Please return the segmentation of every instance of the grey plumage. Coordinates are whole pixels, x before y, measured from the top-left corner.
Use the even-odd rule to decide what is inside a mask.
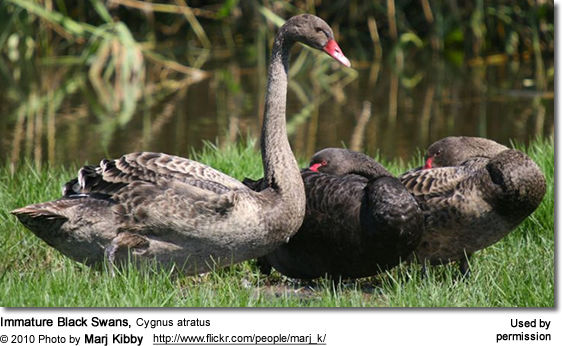
[[[462,265],[467,256],[497,242],[510,232],[539,206],[546,189],[544,176],[539,167],[525,154],[517,150],[507,148],[490,140],[480,138],[462,137],[462,143],[469,143],[468,150],[464,152],[457,139],[436,142],[432,147],[439,147],[442,155],[439,163],[442,167],[409,171],[400,177],[403,184],[415,197],[423,212],[425,219],[425,230],[419,245],[414,251],[419,259],[435,264],[460,261]]]
[[[505,146],[487,138],[460,136],[449,136],[435,142],[428,147],[425,159],[432,159],[432,168],[451,166],[457,166],[470,159],[471,160],[485,162],[508,148]]]
[[[297,164],[288,142],[285,123],[288,59],[290,49],[295,42],[301,42],[322,50],[333,38],[332,30],[322,19],[311,15],[300,15],[289,19],[280,29],[275,40],[269,68],[262,139],[262,157],[267,179],[265,188],[260,193],[251,190],[240,182],[204,164],[180,157],[159,153],[144,152],[127,154],[116,160],[102,160],[98,166],[84,166],[78,173],[78,177],[64,185],[62,199],[32,205],[12,211],[26,227],[62,253],[78,261],[93,265],[101,263],[105,257],[114,264],[126,264],[129,257],[133,260],[156,260],[160,265],[170,266],[174,265],[187,273],[198,273],[263,255],[278,246],[297,231],[305,214],[305,193]],[[341,61],[345,58],[340,51],[335,58]]]

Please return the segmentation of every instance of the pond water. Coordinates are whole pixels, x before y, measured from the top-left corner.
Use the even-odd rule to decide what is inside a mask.
[[[439,138],[450,135],[483,136],[508,144],[510,140],[526,142],[538,135],[552,135],[554,131],[553,82],[547,83],[546,91],[538,92],[533,61],[485,63],[479,61],[457,66],[435,56],[418,56],[401,64],[392,59],[379,63],[352,61],[354,69],[344,69],[314,53],[299,49],[302,53],[294,59],[288,98],[287,118],[291,145],[298,156],[305,158],[324,147],[344,146],[372,154],[379,153],[383,159],[401,158],[406,159]],[[39,163],[48,161],[58,163],[97,163],[103,157],[116,157],[124,153],[141,150],[164,152],[184,156],[202,147],[204,140],[225,144],[249,136],[258,137],[263,109],[265,68],[248,65],[234,57],[221,58],[211,56],[201,69],[207,73],[199,79],[167,79],[163,70],[153,69],[135,83],[141,83],[133,100],[122,99],[115,103],[115,97],[120,91],[115,82],[99,85],[89,77],[87,69],[74,69],[48,65],[36,67],[34,81],[27,81],[33,86],[4,84],[0,86],[0,149],[13,164],[27,157]],[[548,62],[545,71],[552,71],[552,63]],[[151,81],[156,75],[160,83]]]

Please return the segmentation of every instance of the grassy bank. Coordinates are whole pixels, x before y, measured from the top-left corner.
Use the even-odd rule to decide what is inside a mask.
[[[105,271],[96,271],[64,257],[29,232],[8,211],[27,204],[58,198],[62,184],[75,174],[77,168],[50,167],[39,170],[24,164],[13,172],[4,164],[0,170],[0,306],[139,306],[146,307],[163,306],[186,307],[190,306],[259,307],[399,307],[403,306],[422,307],[450,306],[471,307],[505,306],[514,307],[554,307],[554,157],[553,140],[536,140],[526,148],[521,148],[537,162],[547,177],[547,193],[539,209],[508,236],[493,246],[476,253],[472,260],[472,277],[468,280],[458,280],[457,267],[452,265],[431,268],[426,278],[421,280],[419,265],[404,265],[376,277],[352,281],[338,282],[322,279],[307,284],[290,281],[276,273],[268,278],[261,275],[253,262],[247,262],[200,276],[188,277],[155,269],[124,271],[113,277]],[[259,154],[251,143],[245,146],[231,147],[219,150],[210,146],[193,157],[240,179],[246,176],[256,178],[261,176],[261,162]],[[395,174],[402,171],[407,167],[397,162],[392,162],[387,165]]]

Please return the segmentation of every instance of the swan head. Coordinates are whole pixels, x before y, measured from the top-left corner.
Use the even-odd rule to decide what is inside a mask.
[[[368,157],[361,157],[363,154],[340,148],[326,148],[314,154],[310,161],[309,168],[311,171],[331,174],[336,175],[344,175],[349,173],[356,166],[361,165],[360,161],[368,159]]]
[[[356,174],[364,176],[370,179],[390,175],[380,164],[370,157],[362,153],[340,148],[326,148],[314,154],[310,162],[309,170],[317,172],[341,176],[348,174]]]
[[[324,51],[333,58],[345,66],[350,67],[351,63],[345,56],[336,41],[335,42],[333,31],[327,23],[319,17],[309,14],[302,14],[300,15],[294,16],[287,20],[285,24],[281,27],[280,32],[287,36],[290,39],[294,41],[300,42],[313,48]]]
[[[456,166],[471,158],[478,157],[486,157],[491,158],[508,148],[492,140],[478,137],[450,136],[435,142],[428,147],[425,157],[425,162],[424,169],[452,166]]]
[[[461,162],[456,159],[460,156],[464,156],[461,151],[460,144],[457,139],[459,137],[448,137],[431,144],[427,150],[425,157],[425,163],[423,167],[424,169],[428,169],[441,167],[452,166],[458,165]]]

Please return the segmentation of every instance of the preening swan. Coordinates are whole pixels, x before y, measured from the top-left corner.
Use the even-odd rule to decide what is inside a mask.
[[[468,260],[472,253],[495,243],[508,234],[540,205],[546,190],[545,178],[539,167],[526,155],[518,150],[510,149],[489,139],[474,137],[447,137],[431,145],[426,156],[425,169],[418,169],[407,172],[400,177],[403,184],[415,198],[423,212],[425,220],[425,228],[419,246],[413,251],[420,261],[436,264],[458,261],[462,273],[466,274],[469,269]]]
[[[418,244],[423,231],[423,215],[414,198],[396,178],[375,160],[361,153],[339,148],[326,148],[313,155],[309,168],[302,171],[301,175],[304,182],[306,194],[306,212],[304,221],[300,229],[290,240],[262,258],[258,262],[262,271],[268,272],[268,266],[272,266],[286,276],[303,279],[311,279],[328,275],[334,278],[355,278],[371,276],[397,265],[401,259],[406,259]],[[263,182],[252,182],[246,179],[244,182],[258,191]]]

